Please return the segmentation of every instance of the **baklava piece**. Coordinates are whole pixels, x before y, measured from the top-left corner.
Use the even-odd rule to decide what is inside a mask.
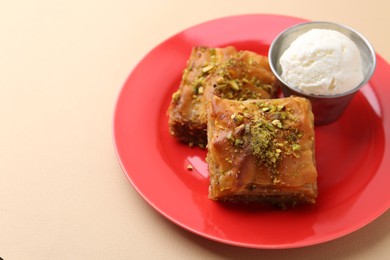
[[[178,90],[173,94],[170,106],[168,110],[170,132],[174,137],[183,142],[191,145],[195,145],[205,148],[207,143],[207,105],[213,96],[215,95],[228,99],[242,100],[264,98],[272,98],[276,93],[275,77],[270,70],[267,57],[248,51],[237,51],[233,46],[222,48],[194,47],[182,76],[182,79]]]
[[[314,130],[313,115],[310,102],[306,98],[293,97],[274,99],[238,101],[222,99],[215,96],[209,106],[208,121],[208,149],[207,160],[209,167],[210,180],[209,195],[212,200],[238,202],[260,202],[285,207],[293,206],[297,204],[314,204],[317,196],[317,173],[315,165],[314,142]]]

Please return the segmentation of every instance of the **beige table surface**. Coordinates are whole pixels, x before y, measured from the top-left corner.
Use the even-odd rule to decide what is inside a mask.
[[[355,28],[367,37],[381,56],[390,62],[390,5],[387,0],[368,1],[254,0],[143,1],[121,0],[78,1],[17,0],[1,2],[0,7],[0,213],[0,257],[7,260],[38,259],[387,259],[390,255],[390,211],[365,227],[347,236],[319,245],[287,250],[258,250],[241,248],[217,243],[197,236],[178,227],[160,215],[141,198],[123,174],[116,157],[112,139],[112,117],[117,96],[131,69],[155,46],[170,36],[193,25],[212,19],[232,15],[254,13],[267,13],[288,15],[314,20],[325,20],[343,23]]]

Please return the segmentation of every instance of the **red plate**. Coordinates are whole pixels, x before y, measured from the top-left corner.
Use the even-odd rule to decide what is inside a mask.
[[[269,46],[275,36],[287,27],[305,21],[297,18],[273,15],[245,15],[225,18],[212,21],[190,28],[170,38],[152,50],[135,68],[124,85],[118,98],[114,118],[114,140],[118,157],[125,174],[138,192],[150,205],[167,218],[178,225],[201,236],[224,243],[251,248],[289,248],[307,246],[331,240],[353,232],[374,220],[390,207],[390,194],[389,190],[390,176],[389,144],[390,126],[389,116],[390,108],[390,67],[381,57],[377,56],[377,68],[370,82],[359,91],[341,119],[330,125],[316,128],[316,154],[319,177],[319,194],[318,203],[314,206],[298,208],[286,211],[270,210],[247,210],[227,208],[208,199],[208,174],[205,159],[206,152],[177,143],[169,134],[166,113],[172,94],[179,86],[181,75],[193,45],[220,46],[232,45],[240,49],[252,50],[267,56]],[[188,164],[193,164],[194,170],[190,171],[186,168]]]

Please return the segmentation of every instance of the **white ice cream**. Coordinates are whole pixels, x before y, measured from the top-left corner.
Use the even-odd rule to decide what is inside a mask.
[[[331,95],[344,93],[356,87],[362,82],[364,78],[360,53],[356,45],[346,36],[334,30],[322,29],[313,29],[298,37],[283,54],[280,58],[280,64],[282,68],[282,79],[286,82],[298,88],[305,93],[317,95]]]

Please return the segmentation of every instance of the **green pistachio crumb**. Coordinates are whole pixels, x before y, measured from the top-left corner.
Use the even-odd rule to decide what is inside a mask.
[[[274,129],[275,129],[273,125],[269,123],[268,124],[267,122],[266,127],[269,129],[267,130],[274,131]]]
[[[244,117],[243,115],[239,114],[233,114],[231,117],[232,120],[236,123],[241,123],[243,121]]]
[[[210,65],[205,66],[202,68],[202,72],[204,73],[208,72],[213,69],[214,65],[213,67],[213,64],[208,64]]]
[[[239,85],[238,84],[235,80],[230,80],[228,83],[230,87],[234,90],[236,90],[236,91],[240,89]]]
[[[282,128],[282,124],[280,120],[276,119],[271,122],[272,124],[273,125],[279,127],[277,128]]]
[[[292,144],[292,150],[295,151],[299,151],[300,149],[300,145],[296,143]]]
[[[179,90],[175,92],[172,94],[172,99],[174,102],[178,102],[180,99],[181,91]]]
[[[235,139],[234,144],[236,146],[242,145],[243,144],[243,140],[241,139]]]
[[[275,177],[273,180],[273,184],[277,184],[281,182],[281,180]]]

